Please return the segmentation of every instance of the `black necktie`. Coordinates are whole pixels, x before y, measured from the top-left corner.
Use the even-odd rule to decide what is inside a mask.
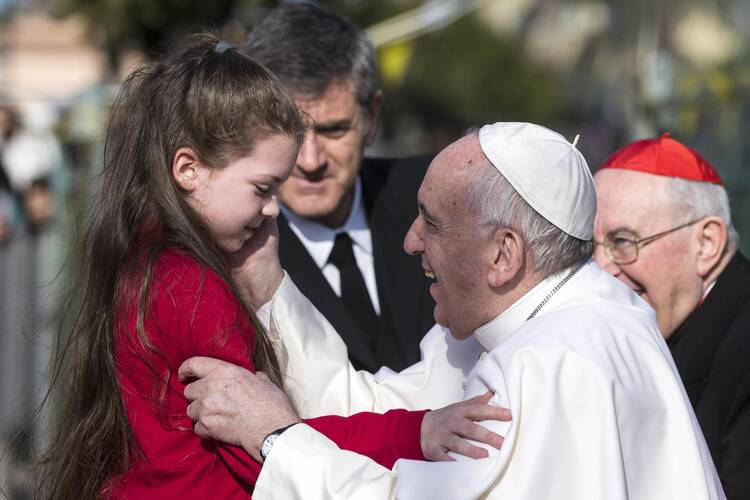
[[[357,265],[352,246],[352,241],[347,233],[340,233],[336,236],[334,245],[328,260],[338,268],[340,274],[341,292],[340,297],[345,307],[361,330],[369,336],[366,340],[373,350],[376,346],[379,324],[379,320],[369,296],[363,277]]]

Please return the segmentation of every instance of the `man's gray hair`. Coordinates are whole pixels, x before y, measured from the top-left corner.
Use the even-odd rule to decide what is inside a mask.
[[[518,232],[525,242],[531,263],[531,271],[540,273],[546,277],[590,258],[594,249],[594,242],[577,239],[569,235],[552,224],[536,212],[515,190],[512,186],[488,160],[486,165],[480,167],[470,185],[466,198],[469,209],[480,215],[480,237],[489,238],[497,229],[510,228]]]
[[[723,186],[706,182],[700,182],[677,178],[669,178],[666,185],[665,192],[668,202],[672,205],[675,223],[682,223],[710,216],[716,216],[723,220],[727,228],[728,250],[731,251],[739,246],[739,236],[731,221],[731,212],[727,192]]]
[[[310,2],[283,3],[274,9],[256,26],[251,30],[241,50],[245,53],[271,70],[294,95],[307,99],[315,99],[321,97],[333,83],[343,83],[352,80],[356,99],[366,112],[373,96],[379,87],[373,46],[367,37],[366,33],[349,20]]]

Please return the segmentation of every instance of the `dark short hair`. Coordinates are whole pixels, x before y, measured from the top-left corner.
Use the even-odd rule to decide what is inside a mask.
[[[352,80],[356,98],[363,107],[367,106],[378,87],[374,50],[365,33],[351,21],[312,3],[286,3],[274,9],[258,24],[252,29],[240,50],[271,70],[293,94],[306,98],[317,98],[323,95],[331,84]]]

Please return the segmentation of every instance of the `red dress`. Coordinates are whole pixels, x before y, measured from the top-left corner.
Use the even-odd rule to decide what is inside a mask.
[[[254,371],[252,360],[253,328],[226,284],[214,273],[178,251],[171,250],[163,253],[155,263],[149,299],[149,307],[144,323],[147,339],[145,343],[140,340],[135,327],[137,321],[135,304],[127,300],[120,304],[116,337],[116,360],[123,400],[133,434],[140,450],[140,454],[133,454],[129,471],[111,486],[111,498],[249,498],[262,467],[241,448],[209,440],[202,440],[192,432],[192,423],[186,415],[187,402],[183,396],[184,385],[179,382],[176,371],[183,361],[197,355],[215,357]],[[385,414],[362,413],[349,417],[327,416],[304,421],[331,439],[340,447],[366,455],[389,468],[400,458],[423,459],[420,443],[420,427],[425,412],[394,410]]]

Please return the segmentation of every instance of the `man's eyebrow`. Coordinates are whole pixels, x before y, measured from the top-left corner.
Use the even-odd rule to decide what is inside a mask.
[[[345,129],[350,128],[352,123],[352,119],[341,119],[323,123],[318,122],[314,124],[314,129],[318,132],[323,132],[332,130]]]
[[[616,234],[621,232],[628,233],[633,236],[637,238],[638,232],[632,228],[626,225],[622,225],[614,228],[610,230],[606,233],[607,237],[610,237]]]

